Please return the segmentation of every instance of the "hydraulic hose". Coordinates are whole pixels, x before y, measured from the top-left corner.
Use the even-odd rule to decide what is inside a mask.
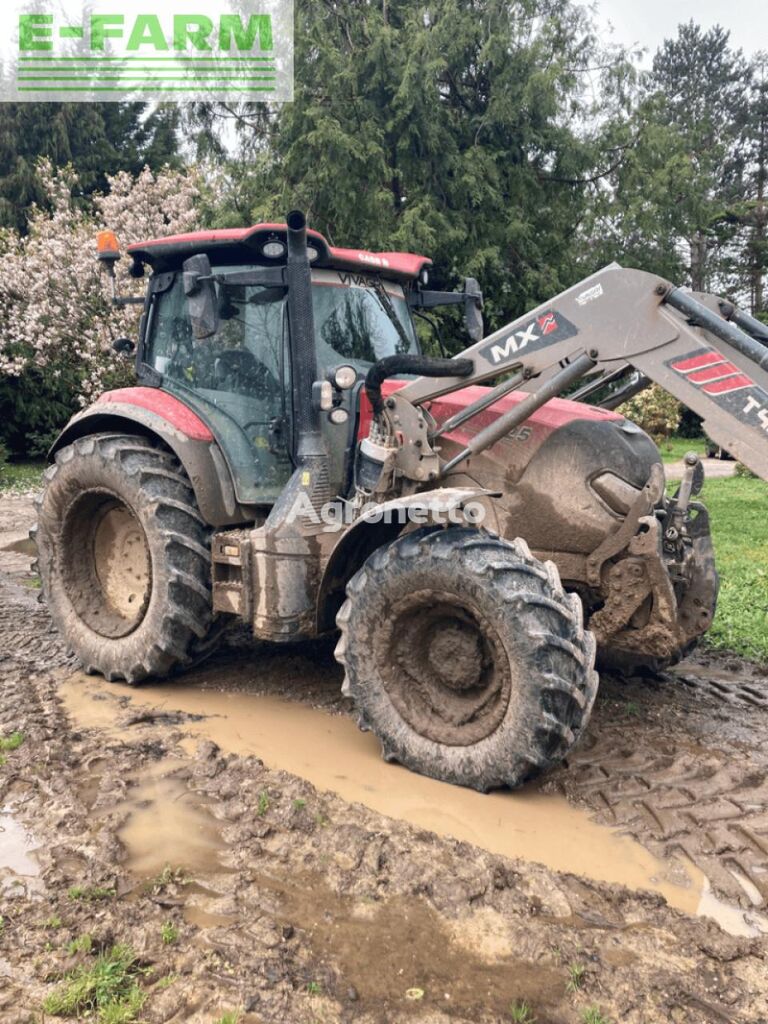
[[[399,373],[404,373],[429,377],[467,377],[473,372],[474,364],[472,360],[464,358],[448,359],[431,358],[413,354],[402,354],[389,356],[379,360],[368,371],[365,381],[365,390],[373,409],[374,415],[380,415],[384,406],[381,391],[381,386],[384,380]]]

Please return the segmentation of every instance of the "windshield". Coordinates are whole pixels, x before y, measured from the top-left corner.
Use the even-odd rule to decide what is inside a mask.
[[[402,287],[394,282],[380,282],[400,323],[404,338],[400,336],[374,286],[374,278],[368,275],[346,272],[317,270],[312,272],[313,292],[313,308],[318,362],[321,373],[343,362],[350,364],[363,373],[377,360],[395,354],[418,352],[414,328]]]
[[[169,288],[157,296],[149,328],[146,361],[166,377],[198,390],[241,394],[274,402],[283,374],[285,315],[285,297],[279,289],[256,286],[217,283],[220,325],[216,335],[200,340],[193,337],[180,273],[176,273]],[[319,373],[345,362],[364,372],[378,359],[395,354],[418,352],[415,331],[401,285],[390,282],[381,282],[400,324],[402,335],[397,331],[369,275],[321,270],[312,271],[313,308]],[[214,272],[222,274],[249,271],[247,266],[214,267]]]

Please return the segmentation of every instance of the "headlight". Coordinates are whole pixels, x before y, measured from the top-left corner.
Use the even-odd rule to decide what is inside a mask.
[[[270,259],[277,259],[282,257],[286,251],[286,246],[282,241],[276,240],[268,241],[262,246],[261,251],[262,255]]]
[[[343,365],[332,371],[332,379],[336,388],[340,390],[347,390],[353,387],[357,380],[357,372],[354,367],[347,365]]]
[[[314,262],[319,258],[320,254],[319,250],[311,245],[307,245],[307,256],[310,263]]]

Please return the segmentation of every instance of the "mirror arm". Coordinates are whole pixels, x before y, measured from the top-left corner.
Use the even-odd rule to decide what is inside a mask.
[[[222,273],[213,275],[212,279],[217,283],[228,286],[232,285],[278,287],[287,287],[287,268],[283,266],[264,267],[254,271],[237,271],[230,273]]]
[[[447,292],[419,290],[414,292],[409,293],[407,301],[409,306],[413,308],[420,308],[425,309],[434,308],[439,306],[463,304],[469,295],[465,292]]]

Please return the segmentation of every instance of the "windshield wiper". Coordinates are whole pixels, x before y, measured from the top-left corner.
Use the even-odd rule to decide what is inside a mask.
[[[411,350],[412,342],[406,333],[380,278],[376,277],[372,281],[374,291],[385,313],[395,328],[400,340],[404,347],[402,351],[406,353]]]

